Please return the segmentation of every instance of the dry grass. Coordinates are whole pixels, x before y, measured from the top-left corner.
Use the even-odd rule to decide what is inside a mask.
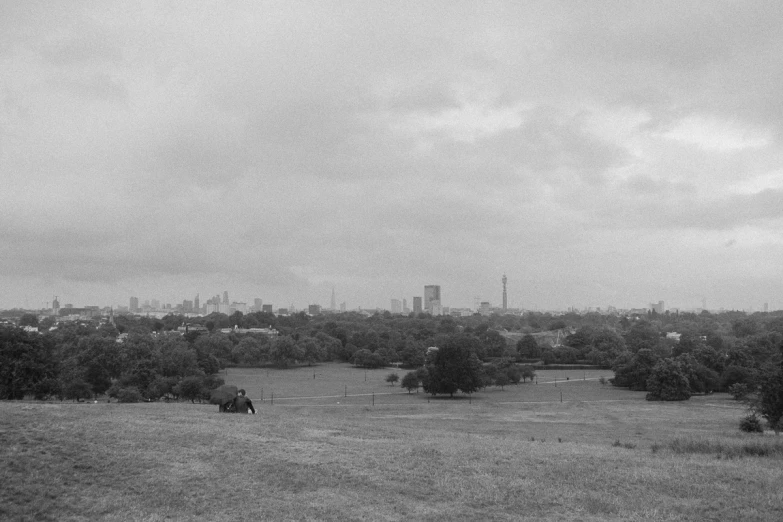
[[[323,394],[323,389],[304,385],[303,371],[229,373],[230,381],[248,388],[260,412],[255,416],[217,414],[215,406],[183,404],[144,404],[0,403],[0,520],[520,520],[783,520],[783,459],[778,455],[719,458],[715,452],[677,452],[672,441],[705,440],[729,446],[776,443],[775,437],[741,434],[736,427],[742,412],[723,396],[700,397],[682,404],[646,403],[639,394],[617,390],[588,380],[561,385],[530,384],[477,394],[473,400],[427,400],[426,395],[401,393],[382,382],[388,371],[380,371],[363,391],[390,400],[370,406],[366,396],[282,401],[288,389],[301,398]],[[325,366],[316,368],[316,380],[333,386],[350,376],[359,394],[364,371]],[[281,402],[260,401],[258,390],[273,381],[280,389]],[[559,402],[560,387],[570,399]]]

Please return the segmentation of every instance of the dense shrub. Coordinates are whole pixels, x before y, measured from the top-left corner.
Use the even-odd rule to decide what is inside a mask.
[[[763,433],[763,428],[760,419],[754,414],[749,414],[741,420],[739,426],[741,431],[745,432],[754,433]]]
[[[119,402],[124,403],[136,403],[142,401],[142,395],[138,389],[134,387],[128,387],[126,388],[122,388],[117,391],[117,397]]]

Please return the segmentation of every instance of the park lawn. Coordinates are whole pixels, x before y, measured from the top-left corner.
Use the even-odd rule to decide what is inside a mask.
[[[778,436],[741,434],[736,427],[744,412],[722,394],[679,403],[644,402],[643,395],[572,377],[566,384],[549,384],[539,372],[539,382],[482,391],[471,398],[435,399],[394,389],[382,380],[389,371],[379,370],[363,389],[363,370],[346,371],[327,365],[316,368],[316,380],[298,378],[304,370],[229,370],[228,381],[248,388],[259,412],[258,416],[218,414],[216,406],[188,403],[153,404],[0,402],[0,520],[783,520],[783,450],[769,457],[680,452],[669,449],[671,440],[712,441],[725,447],[762,444],[773,450],[782,446]],[[317,368],[335,376],[323,376],[324,383],[339,387],[341,378],[352,378],[358,395],[340,398],[282,400],[291,391],[296,397],[314,397],[322,393]],[[260,400],[255,392],[279,385],[281,401]],[[378,393],[375,407],[358,393]]]

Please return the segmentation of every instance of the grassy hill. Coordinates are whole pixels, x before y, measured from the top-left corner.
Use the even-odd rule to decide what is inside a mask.
[[[467,520],[783,520],[783,443],[775,436],[741,434],[736,427],[744,411],[725,396],[717,394],[680,403],[649,403],[640,394],[598,384],[598,372],[539,372],[538,382],[509,386],[451,400],[406,392],[383,382],[390,370],[363,371],[339,364],[287,370],[231,370],[225,380],[247,389],[259,412],[258,416],[218,414],[216,406],[184,403],[154,404],[0,402],[0,520]]]

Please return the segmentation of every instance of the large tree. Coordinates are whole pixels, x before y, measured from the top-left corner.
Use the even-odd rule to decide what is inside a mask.
[[[445,337],[443,344],[428,354],[427,366],[428,378],[424,384],[426,392],[433,394],[447,393],[451,395],[458,391],[466,393],[471,393],[479,389],[481,381],[482,364],[475,352],[475,337],[462,334],[458,334]]]

